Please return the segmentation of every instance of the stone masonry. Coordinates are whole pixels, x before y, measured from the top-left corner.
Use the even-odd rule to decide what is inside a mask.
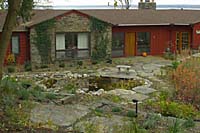
[[[56,33],[75,32],[89,32],[90,34],[90,49],[91,47],[90,53],[92,53],[92,51],[95,45],[94,34],[93,30],[92,32],[90,26],[91,22],[90,17],[88,17],[84,15],[76,13],[71,13],[69,14],[64,16],[58,19],[56,19],[56,23],[54,28],[50,29],[49,30],[49,34],[51,37],[51,58],[53,62],[56,61],[55,54],[56,56],[55,45],[56,47],[55,41],[56,43],[55,37]],[[41,58],[35,45],[34,44],[33,37],[35,34],[34,26],[31,30],[30,28],[31,52],[31,60],[32,64],[41,64]],[[107,55],[111,55],[111,48],[112,42],[111,44],[112,38],[112,27],[110,24],[107,29],[105,34],[108,38],[109,39],[109,43],[107,45]]]

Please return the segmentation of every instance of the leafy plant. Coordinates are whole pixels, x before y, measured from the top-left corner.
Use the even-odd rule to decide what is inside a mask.
[[[131,110],[130,109],[127,113],[127,116],[130,117],[136,117],[136,112]]]
[[[172,62],[172,67],[173,69],[177,69],[177,68],[180,64],[181,63],[177,61],[173,61],[175,62]]]
[[[28,100],[30,96],[30,92],[26,89],[22,88],[24,89],[20,89],[17,93],[17,94],[19,98],[19,99],[24,100]]]
[[[146,119],[148,120],[145,120],[144,124],[143,122],[143,127],[146,129],[150,129],[155,128],[158,122],[161,118],[161,117],[156,114],[152,114]]]
[[[180,121],[177,119],[174,121],[173,121],[172,125],[169,126],[169,133],[181,133],[182,130],[180,129],[182,129]]]
[[[119,107],[113,107],[112,110],[112,112],[121,112],[123,110]]]
[[[68,84],[64,87],[64,90],[68,92],[68,93],[75,94],[77,89],[77,87],[73,84],[70,83]]]
[[[193,119],[191,118],[187,119],[183,124],[183,127],[188,128],[194,127],[195,125],[195,123]]]

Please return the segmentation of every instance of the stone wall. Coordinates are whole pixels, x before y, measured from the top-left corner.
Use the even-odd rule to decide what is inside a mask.
[[[51,37],[51,58],[53,62],[56,61],[55,54],[55,50],[56,42],[55,37],[56,33],[73,32],[89,32],[90,34],[90,46],[91,50],[90,52],[91,54],[95,45],[95,40],[94,33],[95,32],[91,31],[90,25],[91,21],[90,18],[80,14],[76,13],[71,13],[56,20],[56,22],[55,27],[54,27],[48,31],[50,32],[49,34]],[[41,64],[41,58],[36,47],[35,46],[33,41],[33,37],[35,33],[34,27],[30,30],[31,38],[31,60],[32,64]],[[107,36],[109,40],[109,44],[107,44],[107,51],[108,55],[111,55],[111,51],[112,31],[112,27],[110,24],[107,28],[105,35]]]

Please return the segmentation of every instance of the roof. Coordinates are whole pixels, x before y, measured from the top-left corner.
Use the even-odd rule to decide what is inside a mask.
[[[155,25],[168,25],[172,24],[177,25],[187,25],[194,24],[200,22],[200,10],[148,10],[150,9],[144,10],[132,10],[108,9],[99,9],[97,10],[77,10],[77,11],[82,13],[96,18],[111,24],[118,26],[124,26]],[[29,27],[35,25],[44,21],[55,17],[69,12],[73,10],[58,10],[49,9],[45,10],[33,10],[33,14],[32,19],[28,22],[24,24],[22,24],[14,30],[16,31],[25,30],[25,26]],[[0,11],[0,30],[2,29],[5,19],[6,15],[6,11]]]

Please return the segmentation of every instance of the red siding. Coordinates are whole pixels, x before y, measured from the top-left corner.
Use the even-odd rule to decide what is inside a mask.
[[[28,41],[28,35],[27,37],[28,33],[26,32],[14,32],[13,35],[19,35],[19,37],[20,51],[19,55],[16,56],[16,64],[21,64],[21,65],[25,63],[25,62],[30,60],[30,47]],[[5,64],[7,64],[6,60],[9,54],[11,54],[11,42],[8,47],[5,59]]]
[[[176,47],[176,32],[189,32],[191,35],[192,31],[192,28],[189,26],[139,26],[135,27],[113,27],[113,32],[136,32],[137,35],[137,32],[150,32],[151,34],[151,55],[159,55],[163,54],[166,48],[171,44],[171,48],[173,52],[175,51]],[[137,49],[136,52],[137,54]],[[136,46],[137,48],[137,45]]]
[[[200,45],[200,34],[197,34],[198,31],[200,31],[200,23],[198,23],[194,25],[193,30],[193,39],[192,37],[193,41],[193,46],[191,47],[197,49]]]

